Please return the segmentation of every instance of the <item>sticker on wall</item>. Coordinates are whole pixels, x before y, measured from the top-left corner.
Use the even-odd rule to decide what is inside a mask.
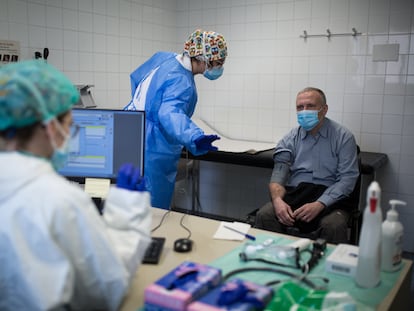
[[[12,62],[17,62],[20,58],[20,45],[18,41],[4,40],[0,40],[0,65],[6,64]]]

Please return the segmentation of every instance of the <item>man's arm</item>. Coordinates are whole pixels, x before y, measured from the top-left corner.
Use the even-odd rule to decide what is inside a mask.
[[[358,163],[357,146],[355,140],[353,136],[348,136],[343,142],[341,146],[338,160],[337,173],[337,181],[333,184],[327,188],[318,201],[324,204],[328,208],[340,200],[345,198],[349,196],[352,192],[355,186],[357,180],[360,173]]]
[[[283,198],[286,192],[284,185],[289,175],[289,167],[288,163],[284,162],[276,162],[277,155],[275,155],[275,164],[273,169],[272,174],[271,180],[269,184],[269,191],[276,216],[281,223],[285,225],[292,226],[294,222],[293,214],[292,210],[290,206],[284,202]]]

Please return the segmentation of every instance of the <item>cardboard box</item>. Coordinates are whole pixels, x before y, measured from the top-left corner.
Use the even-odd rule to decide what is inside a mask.
[[[344,244],[338,244],[332,253],[328,257],[325,263],[325,268],[327,272],[329,272],[351,277],[355,277],[356,269],[358,261],[359,247],[354,245]]]

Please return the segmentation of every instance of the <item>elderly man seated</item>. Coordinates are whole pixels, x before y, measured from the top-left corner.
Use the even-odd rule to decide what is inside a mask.
[[[274,153],[274,166],[269,186],[271,201],[257,211],[255,227],[276,232],[306,236],[323,238],[332,243],[348,243],[347,227],[350,213],[356,206],[350,196],[354,189],[359,173],[357,146],[354,136],[348,129],[326,117],[328,109],[325,95],[321,89],[309,87],[297,93],[296,104],[297,118],[299,126],[293,129],[277,143]]]

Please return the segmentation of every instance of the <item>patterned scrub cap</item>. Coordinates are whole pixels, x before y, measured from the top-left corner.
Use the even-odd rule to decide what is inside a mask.
[[[10,128],[18,128],[28,126],[37,122],[46,122],[67,111],[79,101],[79,93],[77,89],[64,74],[42,60],[28,60],[6,65],[0,68],[0,130],[4,130]]]
[[[191,57],[202,55],[209,61],[221,60],[227,57],[227,48],[226,41],[222,35],[216,32],[210,31],[205,31],[198,29],[191,34],[187,40],[184,45],[184,52]]]

